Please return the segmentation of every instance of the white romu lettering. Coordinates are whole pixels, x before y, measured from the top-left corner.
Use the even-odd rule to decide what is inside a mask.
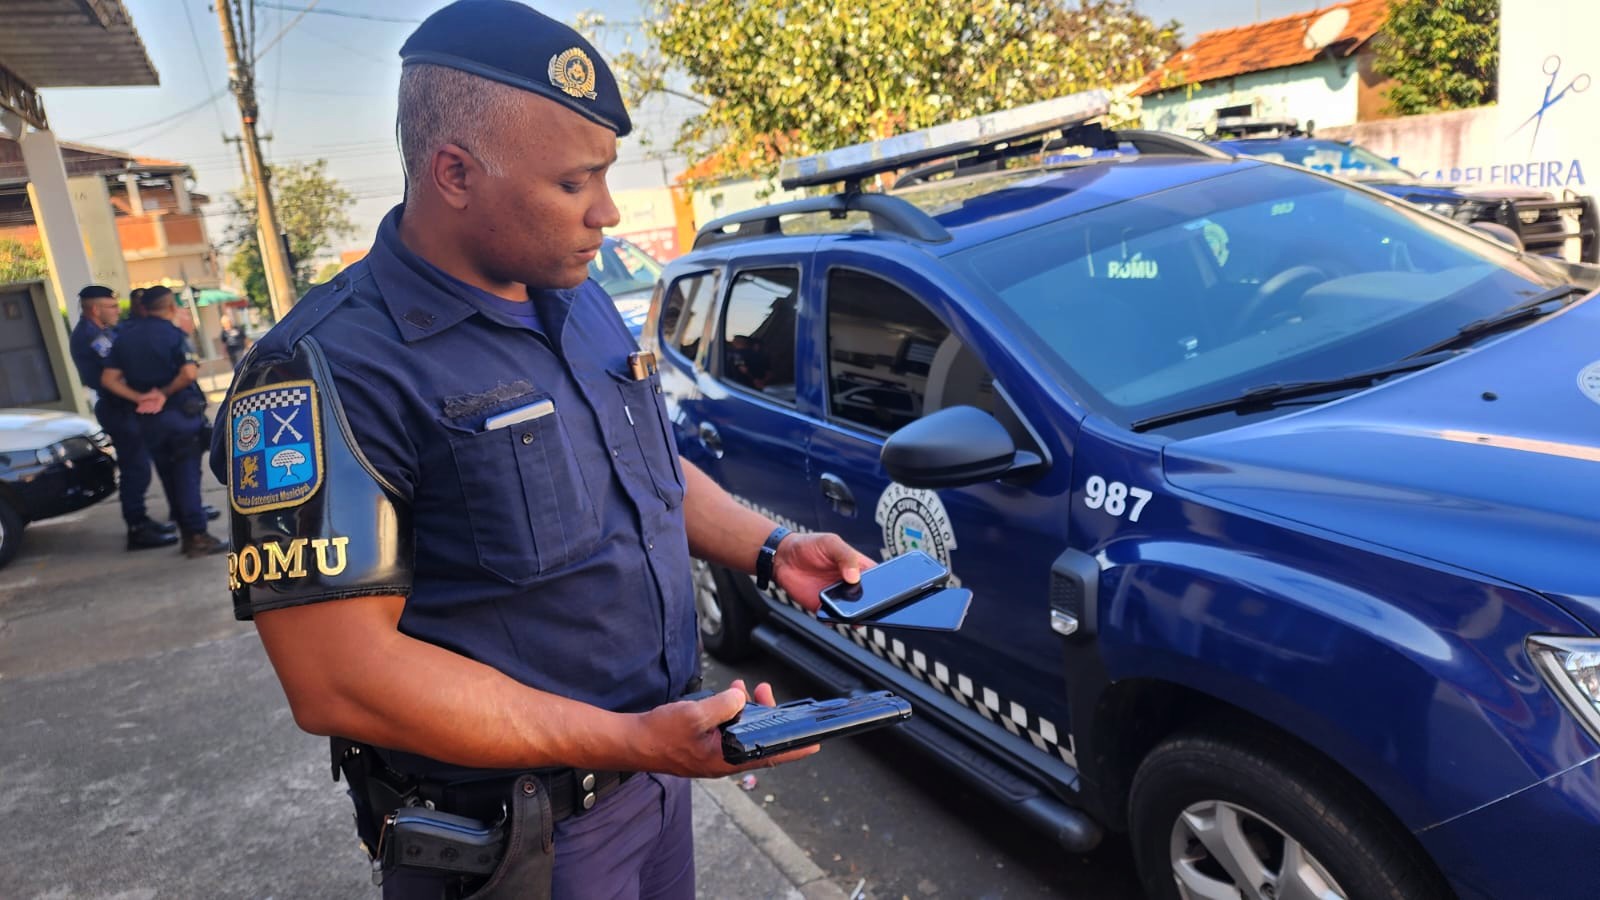
[[[237,590],[260,581],[275,581],[287,578],[295,579],[306,577],[309,573],[306,564],[306,551],[308,546],[314,553],[317,574],[329,577],[343,573],[348,565],[347,549],[351,538],[340,536],[331,538],[297,538],[287,542],[271,541],[256,545],[248,545],[228,557],[230,590]]]

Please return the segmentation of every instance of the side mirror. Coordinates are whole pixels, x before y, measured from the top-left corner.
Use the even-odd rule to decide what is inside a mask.
[[[1043,465],[1043,460],[1032,452],[1018,450],[1006,429],[988,413],[971,406],[954,406],[935,412],[897,430],[885,442],[879,458],[893,481],[910,487],[925,488],[957,487],[985,482],[1019,471]]]
[[[1481,221],[1470,223],[1468,227],[1481,232],[1507,245],[1520,252],[1525,249],[1521,239],[1513,230],[1508,227],[1494,222]]]

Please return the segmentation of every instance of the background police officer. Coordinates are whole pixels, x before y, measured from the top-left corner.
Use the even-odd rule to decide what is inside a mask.
[[[199,466],[204,444],[206,399],[197,384],[198,364],[187,346],[187,337],[173,322],[177,309],[171,289],[159,286],[146,289],[140,300],[145,316],[128,322],[113,345],[101,379],[102,388],[133,405],[140,432],[173,509],[182,539],[182,553],[191,558],[223,552],[227,546],[207,533],[207,516],[199,495]]]
[[[258,343],[238,375],[214,431],[212,470],[229,484],[234,547],[229,576],[237,616],[254,620],[300,727],[371,745],[355,757],[334,748],[347,769],[376,768],[440,810],[491,821],[508,809],[515,836],[489,887],[510,896],[691,898],[695,893],[688,778],[728,775],[715,726],[734,718],[747,699],[743,684],[702,700],[682,700],[700,681],[690,555],[769,576],[804,608],[815,610],[819,589],[872,564],[835,535],[793,535],[738,503],[676,453],[658,376],[643,360],[608,296],[587,278],[587,265],[619,218],[605,180],[630,125],[612,74],[578,33],[511,0],[460,0],[429,17],[404,45],[398,121],[407,178],[406,201],[384,219],[368,257],[309,294]],[[385,897],[450,897],[477,885],[401,867],[384,879]],[[538,839],[553,822],[553,853]],[[758,686],[754,698],[771,704],[771,688]],[[369,851],[385,840],[367,829]]]
[[[70,352],[83,384],[95,391],[94,415],[114,445],[119,478],[119,496],[123,518],[127,526],[127,550],[133,550],[169,546],[178,541],[175,526],[155,522],[147,516],[145,500],[151,477],[151,463],[140,434],[133,403],[102,388],[102,373],[115,341],[119,314],[119,304],[113,289],[100,285],[89,285],[79,291],[81,316],[70,337]]]

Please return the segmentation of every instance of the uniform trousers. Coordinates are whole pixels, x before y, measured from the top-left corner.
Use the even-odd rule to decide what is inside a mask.
[[[124,521],[130,528],[143,522],[148,518],[145,499],[151,480],[151,460],[142,436],[137,414],[128,404],[110,402],[102,397],[95,405],[95,416],[114,446],[119,479],[119,498]]]
[[[555,823],[553,838],[554,853],[553,900],[694,900],[695,880],[690,781],[679,777],[645,773],[635,776],[599,802],[593,810]],[[383,900],[442,900],[448,880],[402,867],[386,875],[383,886]]]
[[[186,413],[171,403],[158,414],[139,416],[140,431],[156,471],[171,504],[173,517],[184,534],[199,534],[207,531],[207,523],[200,495],[200,468],[203,451],[201,435],[205,422],[203,415]]]

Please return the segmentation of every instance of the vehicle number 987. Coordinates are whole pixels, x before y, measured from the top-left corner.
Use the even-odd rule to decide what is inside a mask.
[[[1108,482],[1098,474],[1088,477],[1085,487],[1085,505],[1091,509],[1103,509],[1106,513],[1115,517],[1127,516],[1129,522],[1137,522],[1143,509],[1153,495],[1151,491],[1137,487],[1131,487],[1119,481]]]

